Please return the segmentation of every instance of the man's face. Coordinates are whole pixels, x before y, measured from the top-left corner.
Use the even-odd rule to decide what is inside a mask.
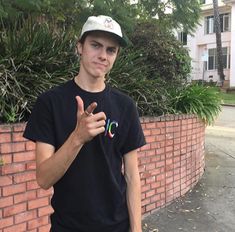
[[[103,78],[112,68],[117,56],[119,48],[119,44],[117,40],[113,36],[108,33],[100,32],[93,32],[88,34],[83,44],[79,43],[77,44],[78,51],[81,56],[80,65],[80,75],[87,75],[93,78]]]

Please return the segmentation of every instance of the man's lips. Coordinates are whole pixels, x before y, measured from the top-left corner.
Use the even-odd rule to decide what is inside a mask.
[[[99,62],[94,62],[95,65],[98,66],[106,68],[108,66],[106,64],[98,63]]]

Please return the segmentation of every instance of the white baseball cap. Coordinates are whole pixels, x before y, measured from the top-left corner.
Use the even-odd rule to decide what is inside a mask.
[[[100,16],[90,16],[85,23],[82,28],[81,34],[79,38],[80,41],[86,32],[97,31],[103,31],[108,32],[114,35],[118,40],[120,44],[120,46],[126,46],[127,44],[126,40],[123,37],[123,36],[120,25],[113,19],[111,17],[103,15],[98,15]]]

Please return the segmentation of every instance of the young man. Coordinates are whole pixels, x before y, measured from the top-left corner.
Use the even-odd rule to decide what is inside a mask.
[[[44,190],[53,186],[54,192],[51,202],[54,212],[51,216],[51,232],[141,232],[141,212],[140,181],[138,169],[137,151],[145,142],[135,105],[130,98],[105,84],[105,76],[111,69],[117,57],[120,47],[125,44],[119,24],[108,16],[90,16],[83,27],[77,49],[80,55],[80,69],[78,75],[73,79],[40,95],[32,112],[25,131],[24,136],[29,139],[36,142],[36,166],[37,182]]]

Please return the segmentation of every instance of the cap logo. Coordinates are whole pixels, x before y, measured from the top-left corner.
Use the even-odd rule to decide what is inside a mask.
[[[113,22],[111,18],[106,18],[104,22],[104,26],[107,28],[112,29],[114,28]]]

